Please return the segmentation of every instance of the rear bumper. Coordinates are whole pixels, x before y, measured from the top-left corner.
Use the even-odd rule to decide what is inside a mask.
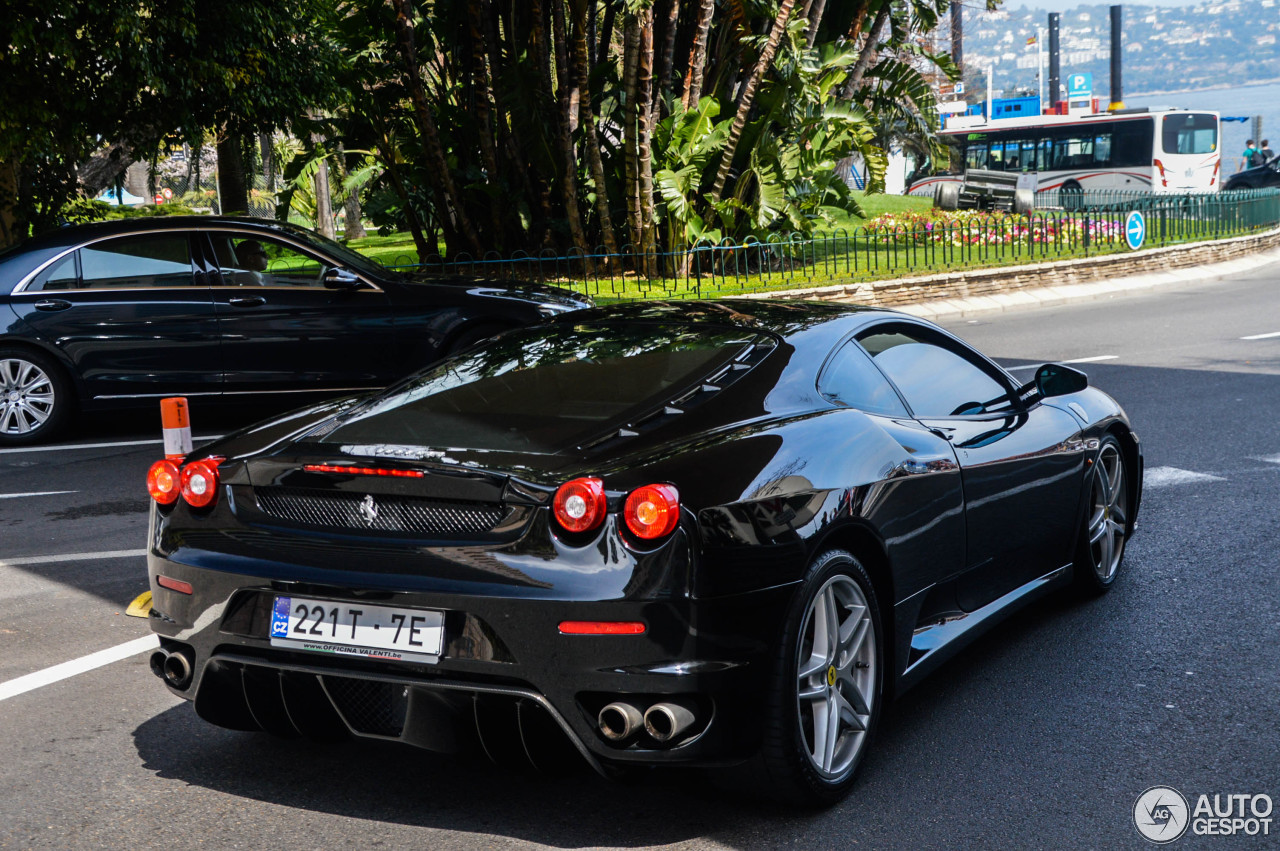
[[[149,558],[153,597],[150,621],[165,651],[189,654],[191,680],[169,690],[192,701],[205,720],[231,728],[314,735],[328,730],[401,741],[434,750],[462,751],[470,740],[492,755],[494,747],[523,747],[540,728],[559,728],[594,767],[609,763],[712,765],[740,762],[758,749],[762,699],[791,586],[707,601],[678,597],[654,600],[552,600],[331,586],[279,580],[180,563],[152,552]],[[273,647],[268,636],[271,604],[277,594],[338,601],[364,600],[387,606],[445,611],[445,649],[437,663],[391,662]],[[611,742],[598,730],[597,715],[606,704],[623,699],[641,711],[667,699],[679,699],[693,710],[696,721],[676,739],[662,745],[642,731],[623,742]],[[564,620],[642,621],[647,629],[642,635],[562,635],[557,625]],[[181,594],[155,584],[157,573],[192,584],[194,594]],[[514,718],[516,731],[485,728],[503,717]]]

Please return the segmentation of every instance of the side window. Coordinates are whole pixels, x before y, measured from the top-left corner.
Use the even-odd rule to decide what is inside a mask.
[[[26,291],[31,292],[38,291],[77,289],[79,285],[76,263],[76,252],[73,251],[44,270],[29,284]]]
[[[327,267],[316,259],[299,251],[286,243],[255,234],[211,232],[210,236],[221,271],[224,286],[296,286],[323,287],[322,277]]]
[[[1112,135],[1109,133],[1096,135],[1094,142],[1094,163],[1100,166],[1106,166],[1110,165],[1111,159]]]
[[[189,241],[186,234],[155,234],[115,239],[92,244],[79,250],[81,267],[81,286],[88,288],[141,288],[190,286],[194,282]]]
[[[985,366],[965,356],[953,341],[917,326],[903,325],[880,325],[860,335],[858,341],[880,368],[896,385],[915,415],[923,417],[943,417],[1011,410],[1014,406],[1011,389]]]
[[[899,397],[882,373],[875,367],[862,349],[852,340],[842,346],[825,368],[819,381],[819,389],[822,394],[835,403],[868,412],[896,416],[909,416]]]

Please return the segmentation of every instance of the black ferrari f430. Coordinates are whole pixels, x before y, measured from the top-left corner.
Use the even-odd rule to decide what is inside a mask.
[[[1096,594],[1113,584],[1139,508],[1143,454],[1122,408],[1069,366],[1045,365],[1025,385],[948,332],[902,313],[840,305],[731,300],[595,308],[501,335],[382,391],[326,403],[233,434],[176,462],[158,461],[149,472],[151,625],[161,638],[152,669],[213,725],[289,736],[382,738],[447,752],[464,750],[544,760],[558,742],[604,773],[637,765],[752,766],[770,794],[813,803],[834,802],[848,790],[889,701],[994,623],[1035,598],[1071,583]]]

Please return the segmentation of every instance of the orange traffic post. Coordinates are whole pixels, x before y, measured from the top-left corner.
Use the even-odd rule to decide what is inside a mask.
[[[180,463],[192,450],[192,440],[187,401],[183,396],[161,399],[161,409],[164,447],[166,458]]]

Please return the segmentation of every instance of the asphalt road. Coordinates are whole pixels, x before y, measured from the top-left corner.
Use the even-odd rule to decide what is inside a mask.
[[[145,469],[158,455],[158,425],[149,417],[88,422],[57,451],[0,451],[0,848],[329,847],[441,848],[886,848],[1147,847],[1131,821],[1135,800],[1149,786],[1174,786],[1195,806],[1199,794],[1280,794],[1280,314],[1280,264],[1240,278],[1079,305],[1001,314],[946,324],[1009,366],[1080,359],[1092,382],[1115,395],[1129,411],[1145,446],[1148,474],[1140,524],[1113,592],[1089,603],[1055,597],[1014,616],[892,706],[851,798],[826,812],[800,813],[740,799],[699,775],[658,775],[626,786],[603,782],[588,773],[553,779],[366,741],[327,748],[220,730],[204,724],[150,675],[143,652],[12,695],[13,682],[66,662],[147,636],[146,622],[123,615],[127,602],[144,589]],[[1260,848],[1280,845],[1280,811],[1267,837],[1185,836],[1172,847]],[[197,435],[223,431],[236,417],[202,420],[195,414]]]

